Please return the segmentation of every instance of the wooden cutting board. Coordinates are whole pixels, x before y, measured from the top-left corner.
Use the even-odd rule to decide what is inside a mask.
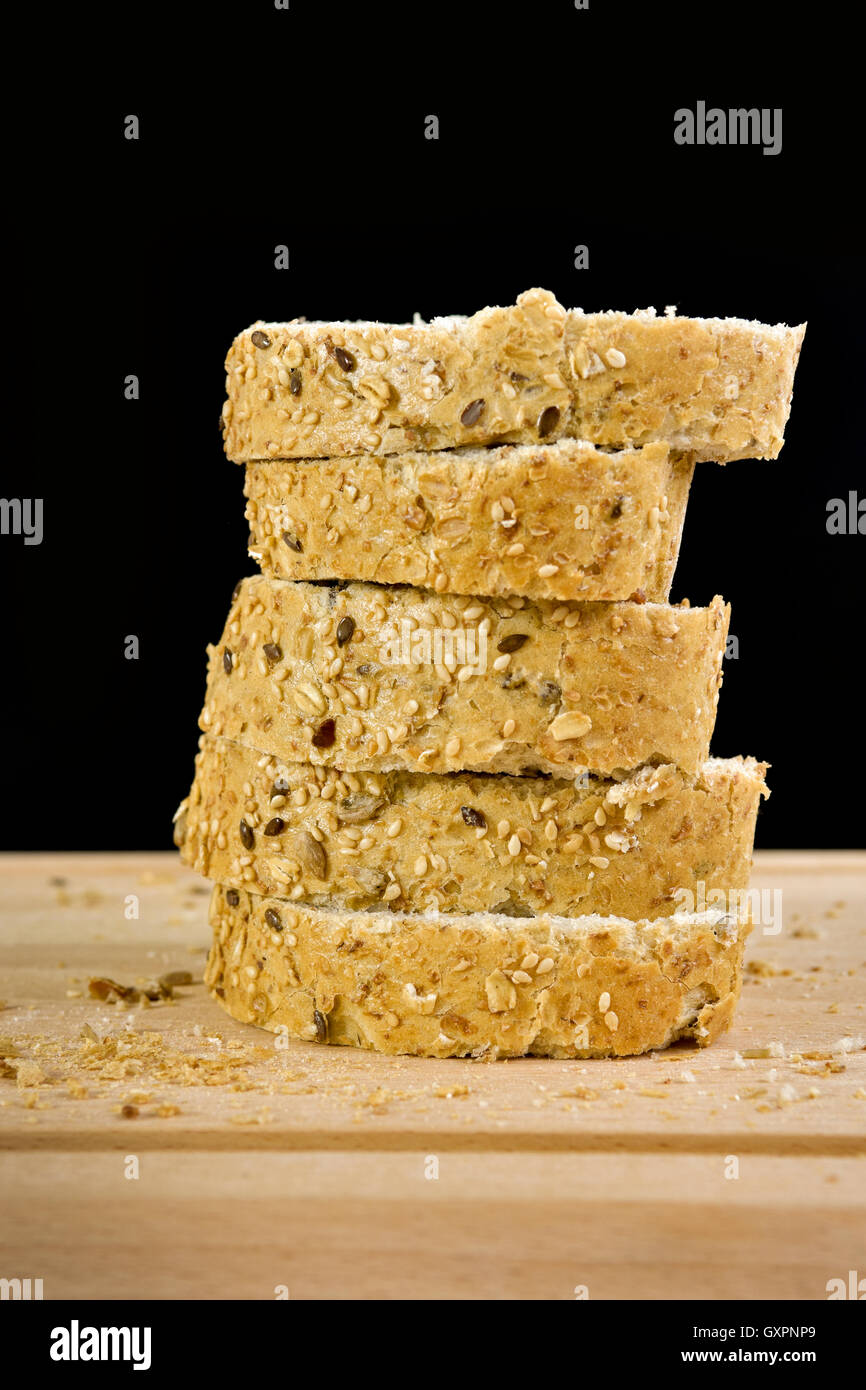
[[[866,854],[766,853],[757,857],[753,887],[783,891],[784,927],[777,936],[754,931],[735,1030],[708,1051],[685,1045],[637,1059],[579,1062],[530,1059],[488,1063],[397,1058],[299,1043],[278,1049],[272,1036],[227,1018],[200,984],[208,943],[207,888],[171,854],[5,856],[0,868],[0,1278],[41,1278],[45,1298],[747,1298],[827,1298],[827,1282],[866,1268]],[[191,971],[194,982],[163,1003],[125,1009],[89,998],[88,980],[97,975],[140,986],[173,971]]]

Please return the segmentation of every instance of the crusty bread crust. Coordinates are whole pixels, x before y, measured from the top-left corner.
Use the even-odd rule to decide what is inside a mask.
[[[669,765],[644,767],[621,781],[589,779],[589,785],[543,778],[460,773],[444,776],[404,772],[361,774],[281,762],[278,758],[221,738],[202,736],[193,789],[177,816],[176,837],[184,860],[204,876],[227,886],[277,894],[327,908],[461,912],[506,911],[518,916],[550,911],[568,917],[599,911],[640,920],[674,913],[677,889],[740,890],[747,887],[755,822],[766,767],[749,759],[709,760],[694,780]]]
[[[383,1053],[446,1057],[510,1057],[529,1053],[563,1058],[631,1055],[666,1046],[684,1036],[705,1047],[730,1025],[739,989],[747,921],[710,913],[674,916],[651,922],[589,916],[570,920],[544,915],[527,921],[492,915],[346,914],[299,906],[285,900],[216,886],[210,903],[214,940],[205,978],[210,990],[234,1018],[306,1040],[371,1048]]]
[[[246,487],[251,554],[266,572],[296,581],[341,579],[413,584],[440,592],[577,600],[624,600],[641,591],[649,600],[667,600],[677,559],[693,467],[691,458],[672,454],[664,443],[606,454],[583,442],[566,440],[552,446],[510,446],[385,457],[357,454],[350,458],[253,464],[247,468]]]
[[[235,338],[227,358],[227,398],[223,418],[227,454],[238,462],[277,457],[331,457],[366,452],[386,454],[497,442],[534,443],[574,436],[609,448],[663,440],[702,459],[775,458],[781,447],[804,328],[726,320],[656,317],[652,310],[636,314],[567,312],[548,291],[533,289],[519,296],[515,306],[484,309],[470,318],[435,319],[429,324],[258,322]]]
[[[714,723],[729,614],[719,597],[707,609],[631,603],[556,604],[440,596],[427,590],[366,584],[327,586],[274,580],[258,575],[238,584],[220,643],[209,647],[208,685],[199,726],[206,732],[263,747],[285,761],[376,772],[402,768],[428,773],[470,770],[518,774],[531,770],[566,777],[628,769],[650,760],[671,763],[696,774],[707,757]]]

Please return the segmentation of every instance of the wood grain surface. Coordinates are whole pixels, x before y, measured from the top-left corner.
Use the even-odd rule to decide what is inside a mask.
[[[5,856],[0,872],[0,1278],[42,1278],[45,1298],[541,1299],[606,1298],[827,1298],[826,1282],[866,1265],[866,854],[758,854],[752,886],[781,893],[785,920],[777,935],[753,931],[741,1004],[733,1031],[707,1051],[684,1045],[642,1058],[583,1062],[528,1059],[491,1063],[403,1058],[277,1040],[225,1016],[200,984],[208,944],[207,887],[169,854]],[[165,1002],[126,1008],[89,998],[88,980],[99,975],[139,988],[172,971],[190,971],[194,981]]]

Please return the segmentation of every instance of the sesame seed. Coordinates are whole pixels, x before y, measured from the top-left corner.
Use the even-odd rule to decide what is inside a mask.
[[[491,514],[494,520],[495,521],[500,522],[504,519],[505,513],[503,508],[500,502],[494,501],[491,507]]]
[[[511,827],[508,820],[502,819],[497,826],[497,832],[498,838],[503,839],[509,835]]]
[[[457,756],[461,749],[461,739],[456,736],[448,740],[445,746],[445,753],[447,757],[452,758]]]
[[[578,710],[569,710],[563,712],[555,717],[550,726],[550,733],[557,742],[582,737],[592,728],[592,721],[590,717]]]
[[[524,553],[525,547],[521,542],[515,542],[506,549],[505,552],[506,557],[515,557]]]
[[[502,736],[508,738],[515,732],[516,726],[516,722],[513,718],[509,718],[505,722],[502,728]]]
[[[532,979],[530,975],[521,969],[512,972],[511,976],[512,982],[520,984],[528,984],[532,982]]]
[[[510,664],[511,658],[511,654],[507,653],[494,658],[493,669],[497,671],[502,671],[507,669]]]
[[[536,974],[541,975],[549,973],[553,970],[555,964],[552,958],[547,957],[547,958],[542,959],[537,968]]]
[[[401,895],[402,890],[399,884],[395,883],[391,883],[385,890],[382,896],[384,901],[392,901]]]
[[[615,1032],[617,1030],[619,1021],[618,1016],[615,1012],[609,1011],[605,1013],[604,1020],[605,1025],[611,1032]]]
[[[514,833],[510,838],[507,845],[509,856],[516,857],[521,852],[522,846],[522,842],[518,834]]]
[[[619,349],[612,347],[605,352],[605,358],[610,367],[621,368],[625,366],[627,360],[625,356]]]
[[[589,861],[594,867],[601,869],[606,869],[609,865],[609,860],[607,857],[599,855],[591,855]]]
[[[540,567],[537,572],[539,578],[548,578],[558,573],[559,569],[558,565],[548,563]]]
[[[521,963],[521,970],[528,971],[532,970],[538,963],[540,957],[535,953],[530,953],[525,956]]]
[[[610,1009],[611,997],[609,992],[605,991],[600,996],[598,1002],[598,1010],[603,1013]]]
[[[554,820],[550,819],[546,824],[544,830],[545,838],[551,843],[556,840],[558,833],[558,828]]]

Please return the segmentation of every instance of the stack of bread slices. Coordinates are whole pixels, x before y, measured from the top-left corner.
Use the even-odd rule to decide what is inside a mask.
[[[694,463],[779,454],[803,329],[673,315],[567,312],[548,291],[530,290],[511,306],[423,324],[259,322],[236,339],[229,353],[224,428],[228,456],[245,466],[251,553],[262,571],[237,585],[223,635],[210,660],[194,786],[177,814],[176,837],[185,861],[214,882],[208,986],[234,1017],[303,1039],[432,1056],[596,1056],[639,1053],[687,1036],[707,1044],[732,1020],[749,920],[745,896],[765,765],[748,758],[709,758],[729,613],[720,597],[704,608],[668,602]]]

